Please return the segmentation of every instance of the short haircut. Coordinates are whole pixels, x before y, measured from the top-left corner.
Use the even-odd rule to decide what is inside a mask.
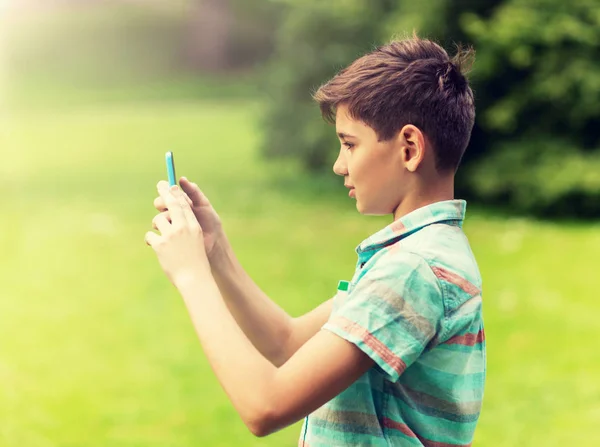
[[[379,47],[354,61],[317,90],[313,96],[319,105],[324,119],[334,124],[337,107],[343,104],[348,106],[350,116],[365,123],[374,129],[380,141],[387,141],[394,137],[406,124],[413,124],[421,130],[433,147],[437,169],[441,172],[456,171],[469,141],[475,118],[474,95],[465,76],[474,60],[474,50],[470,48],[464,49],[458,46],[456,55],[451,59],[446,51],[435,42],[414,36],[410,39],[397,40]]]

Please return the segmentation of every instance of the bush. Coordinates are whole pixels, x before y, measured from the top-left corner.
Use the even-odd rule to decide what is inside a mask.
[[[465,187],[476,196],[487,201],[504,202],[519,210],[546,215],[570,214],[576,216],[598,215],[600,195],[600,134],[597,129],[600,118],[600,62],[597,57],[600,52],[600,7],[592,2],[579,0],[568,4],[552,0],[539,1],[535,6],[520,0],[505,1],[487,20],[470,13],[463,16],[462,25],[479,50],[474,80],[477,91],[478,121],[484,133],[481,143],[486,147],[483,158],[468,165]]]

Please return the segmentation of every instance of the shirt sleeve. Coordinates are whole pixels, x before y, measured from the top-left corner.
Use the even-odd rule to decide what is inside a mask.
[[[405,252],[398,252],[391,254],[385,254],[362,276],[348,294],[343,302],[338,303],[323,328],[332,332],[354,344],[373,359],[379,369],[386,375],[388,380],[396,382],[405,369],[419,357],[429,342],[441,328],[444,311],[441,288],[435,275],[425,260],[417,255]]]

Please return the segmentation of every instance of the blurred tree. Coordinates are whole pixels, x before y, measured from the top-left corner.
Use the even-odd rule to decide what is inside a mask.
[[[7,58],[16,78],[31,78],[33,83],[59,79],[70,85],[121,81],[126,79],[140,81],[167,77],[171,79],[209,72],[250,70],[267,60],[273,50],[275,29],[282,5],[261,0],[118,0],[58,0],[51,2],[40,0],[28,0],[24,3],[16,2],[2,14],[5,39],[8,43]]]
[[[275,46],[275,35],[285,7],[278,3],[261,0],[232,0],[232,8],[234,12],[234,25],[231,38],[232,44],[229,53],[233,68],[255,68],[259,66],[263,66],[272,54]]]
[[[234,18],[231,9],[230,0],[199,0],[192,3],[190,13],[190,20],[188,24],[188,37],[185,43],[186,62],[191,68],[201,71],[219,71],[228,69],[230,63],[228,55]]]
[[[220,72],[250,68],[266,61],[273,51],[275,29],[282,8],[279,4],[262,0],[192,0],[190,4],[190,11],[184,48],[187,65],[193,69],[204,72]]]
[[[600,75],[600,3],[587,0],[577,0],[567,3],[556,0],[507,0],[487,19],[468,12],[461,17],[461,26],[472,39],[478,51],[474,81],[477,89],[478,121],[485,134],[485,157],[469,165],[465,186],[482,199],[506,202],[518,209],[549,215],[600,216]]]
[[[297,158],[311,171],[318,171],[329,165],[332,158],[337,139],[332,131],[320,118],[320,112],[311,99],[310,93],[342,67],[381,41],[383,31],[380,25],[396,6],[395,0],[334,0],[327,2],[312,0],[299,1],[283,0],[289,7],[288,13],[278,30],[274,60],[265,82],[265,95],[268,99],[267,111],[264,123],[266,128],[265,155]]]
[[[475,0],[372,1],[362,0],[333,0],[327,3],[314,0],[278,0],[288,6],[288,12],[279,29],[277,46],[265,87],[268,104],[265,122],[264,155],[297,158],[311,172],[329,171],[339,144],[332,129],[322,122],[318,108],[309,94],[354,59],[395,35],[401,37],[416,29],[420,36],[434,38],[451,51],[453,42],[473,44],[477,51],[477,60],[471,77],[477,101],[477,120],[456,189],[461,196],[510,206],[514,209],[549,215],[597,215],[600,209],[600,173],[599,108],[595,106],[600,98],[600,4],[589,0],[579,0],[566,4],[558,0],[500,0],[483,2]]]

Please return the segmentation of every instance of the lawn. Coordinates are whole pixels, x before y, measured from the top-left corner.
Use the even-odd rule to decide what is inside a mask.
[[[256,282],[290,313],[297,316],[333,295],[338,280],[351,278],[356,260],[354,248],[362,239],[388,223],[390,218],[360,216],[339,179],[339,196],[320,192],[319,185],[308,182],[293,165],[271,164],[257,158],[259,103],[232,100],[225,102],[114,103],[49,112],[29,111],[2,114],[0,180],[3,199],[0,270],[0,447],[296,446],[299,423],[262,440],[249,434],[220,387],[206,361],[179,296],[163,274],[151,249],[144,244],[144,233],[151,228],[156,181],[165,178],[164,151],[174,150],[178,173],[199,183],[220,213],[237,255]],[[488,377],[481,420],[476,433],[475,446],[535,446],[600,445],[600,357],[597,353],[600,277],[600,224],[545,223],[501,215],[469,206],[465,227],[484,277],[484,311],[488,349]]]

